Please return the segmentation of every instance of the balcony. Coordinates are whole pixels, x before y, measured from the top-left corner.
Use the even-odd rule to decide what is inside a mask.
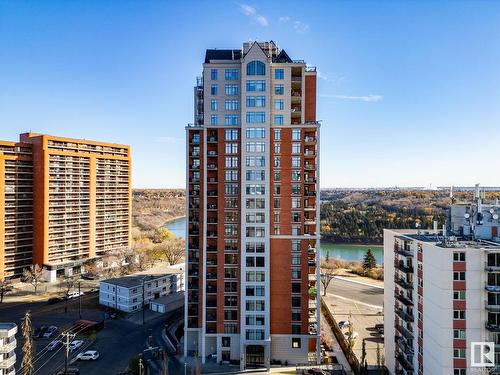
[[[209,157],[217,157],[217,152],[215,151],[208,151],[207,154]]]
[[[400,332],[404,338],[408,339],[412,339],[414,338],[413,333],[404,327],[400,325],[396,324],[395,326],[396,330]]]
[[[486,310],[490,311],[491,312],[500,312],[500,304],[492,303],[491,305],[488,300],[485,300],[485,306]]]
[[[485,287],[486,290],[490,292],[495,292],[500,293],[500,286],[493,285],[489,285],[488,282],[486,282]]]
[[[402,319],[408,322],[413,322],[414,320],[414,316],[410,314],[409,314],[402,309],[397,307],[395,307],[395,313]]]
[[[394,262],[394,267],[403,272],[408,273],[413,273],[414,271],[413,265],[411,264],[409,264],[405,265],[405,262],[401,260],[402,261],[398,261],[396,258]]]
[[[0,353],[8,353],[15,349],[16,347],[17,342],[16,339],[13,339],[13,340],[6,344],[0,347]]]
[[[408,257],[413,257],[413,253],[411,252],[409,248],[404,248],[396,244],[395,243],[394,249],[395,253],[396,253],[403,256]]]
[[[486,322],[485,327],[488,331],[493,332],[500,332],[500,325],[496,324],[494,324]]]
[[[210,170],[217,170],[217,165],[212,163],[213,164],[208,164],[207,169]]]
[[[208,210],[217,210],[217,205],[215,204],[208,204],[207,207]]]
[[[485,262],[485,270],[491,272],[500,272],[500,265],[493,263]]]
[[[311,144],[316,142],[316,138],[311,136],[305,136],[304,141],[307,144]]]
[[[305,163],[304,168],[306,170],[316,170],[316,165],[309,163]]]
[[[209,280],[215,280],[217,279],[217,275],[212,273],[207,273],[206,275],[206,279]]]
[[[414,368],[411,362],[407,360],[407,358],[402,354],[398,354],[396,358],[403,368],[407,371],[413,371],[414,369]]]
[[[5,359],[5,358],[1,361],[0,362],[0,369],[8,369],[14,365],[16,361],[16,354],[12,354],[10,357]]]
[[[395,292],[395,298],[402,303],[407,306],[413,306],[413,301],[411,300],[402,293],[399,293]]]
[[[408,355],[413,355],[414,353],[414,352],[413,348],[409,346],[401,336],[395,336],[395,341],[398,346],[402,352]]]
[[[216,294],[217,292],[217,287],[215,287],[217,286],[207,285],[206,289],[206,293],[209,294]]]
[[[207,143],[217,143],[217,137],[211,136],[207,138]]]
[[[407,281],[395,275],[394,278],[395,283],[399,285],[401,288],[412,290],[413,288],[413,283]]]
[[[306,149],[304,152],[304,156],[307,157],[314,157],[316,154],[317,153],[313,150]]]

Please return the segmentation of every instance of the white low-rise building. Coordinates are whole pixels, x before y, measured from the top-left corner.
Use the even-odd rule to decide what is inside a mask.
[[[0,323],[0,375],[15,375],[15,368],[16,356],[15,351],[17,343],[15,336],[17,332],[17,325],[14,323]]]
[[[183,271],[171,271],[173,272],[158,274],[142,274],[108,279],[100,281],[99,296],[99,304],[127,312],[132,312],[141,309],[143,305],[148,305],[152,301],[171,294],[184,290]]]

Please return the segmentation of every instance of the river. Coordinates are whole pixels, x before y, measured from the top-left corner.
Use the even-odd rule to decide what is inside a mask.
[[[324,259],[328,251],[330,259],[339,259],[349,261],[361,261],[369,247],[371,249],[377,261],[377,264],[383,264],[383,247],[379,245],[362,245],[340,244],[336,244],[325,242],[320,242],[321,255]],[[186,217],[182,217],[169,222],[164,226],[177,237],[185,238],[185,233]]]

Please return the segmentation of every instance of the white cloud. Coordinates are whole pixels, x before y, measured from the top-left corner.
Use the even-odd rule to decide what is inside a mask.
[[[185,139],[174,137],[164,136],[166,137],[158,137],[156,138],[156,142],[164,143],[169,144],[177,144],[185,142]]]
[[[304,23],[300,21],[294,21],[293,26],[293,28],[297,34],[303,34],[307,32],[309,28],[309,25]]]
[[[255,17],[255,21],[260,25],[264,27],[267,27],[269,24],[267,18],[261,15],[256,15]]]
[[[240,10],[244,15],[248,16],[252,16],[256,14],[256,8],[247,4],[239,4]]]
[[[318,94],[319,97],[329,98],[333,98],[345,100],[349,100],[367,102],[378,102],[382,100],[384,96],[380,95],[373,95],[373,94],[361,96],[340,95],[322,94]]]
[[[254,6],[247,4],[238,4],[241,13],[250,18],[259,25],[263,27],[268,27],[269,23],[267,19],[264,15],[258,13],[256,8]]]
[[[290,17],[288,16],[280,16],[279,19],[280,22],[285,22],[285,23],[290,21]]]

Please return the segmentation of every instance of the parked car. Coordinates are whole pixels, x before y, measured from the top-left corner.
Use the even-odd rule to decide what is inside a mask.
[[[78,297],[83,295],[84,293],[82,292],[75,291],[67,293],[66,297],[68,300],[71,299],[78,298]]]
[[[36,338],[40,338],[43,337],[44,333],[47,331],[48,327],[49,326],[43,325],[36,328],[35,328],[33,336]]]
[[[99,357],[99,352],[98,352],[94,350],[90,350],[82,353],[79,353],[76,358],[78,360],[90,361],[97,360]]]
[[[57,348],[62,345],[62,341],[60,340],[55,340],[51,342],[47,345],[47,350],[51,351]]]
[[[58,303],[64,301],[64,299],[60,297],[51,297],[53,298],[49,298],[47,302],[50,305]]]
[[[56,326],[51,326],[44,332],[43,337],[44,338],[50,338],[58,332],[59,328]]]
[[[92,288],[87,292],[90,293],[97,293],[99,292],[99,288],[97,286],[96,288]]]
[[[100,277],[98,275],[91,273],[85,273],[87,274],[82,274],[81,277],[82,279],[89,280],[96,280]]]
[[[73,368],[69,367],[65,373],[64,369],[57,372],[56,375],[79,375],[80,372],[78,368]]]
[[[74,340],[70,343],[69,348],[70,352],[72,352],[76,350],[82,346],[83,344],[83,340]]]
[[[339,328],[342,329],[346,328],[350,326],[350,322],[347,320],[343,321],[339,321],[338,324]]]

